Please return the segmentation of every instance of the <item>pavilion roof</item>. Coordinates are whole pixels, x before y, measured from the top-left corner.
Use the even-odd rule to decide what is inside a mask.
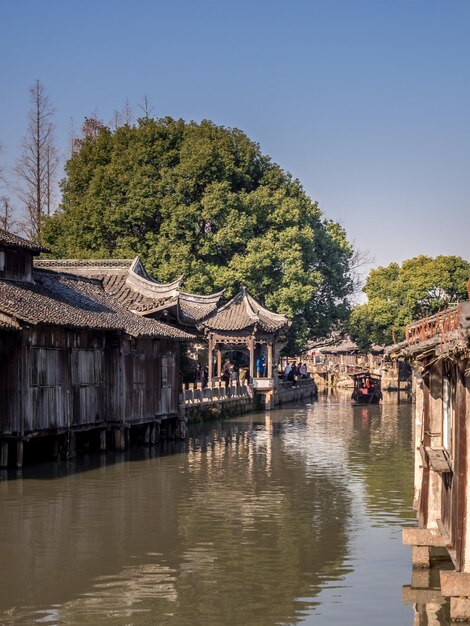
[[[225,305],[201,321],[200,327],[210,330],[225,330],[230,331],[247,329],[252,327],[256,327],[271,333],[276,332],[290,325],[290,321],[286,316],[269,311],[247,292],[246,288],[242,287],[239,293]]]

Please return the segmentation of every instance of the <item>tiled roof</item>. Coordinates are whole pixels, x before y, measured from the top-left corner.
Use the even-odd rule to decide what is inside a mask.
[[[181,292],[180,291],[178,301],[178,316],[181,322],[191,325],[195,324],[207,317],[217,309],[218,303],[223,292],[221,292],[207,296],[198,296]]]
[[[39,254],[41,252],[50,252],[50,250],[30,241],[19,236],[13,234],[3,229],[0,229],[0,245],[12,248],[17,248],[30,251],[35,254]]]
[[[75,275],[36,269],[33,274],[35,283],[0,281],[0,313],[20,322],[36,325],[43,324],[74,328],[83,328],[101,330],[117,330],[135,336],[171,337],[184,340],[194,338],[189,334],[154,320],[135,315],[124,307],[114,298],[105,292],[100,282],[86,277],[79,277]]]
[[[80,275],[84,275],[98,279],[102,281],[105,291],[116,298],[121,304],[130,310],[139,314],[145,316],[175,307],[179,322],[184,325],[195,325],[201,320],[215,310],[223,292],[218,293],[207,296],[188,294],[181,291],[182,277],[168,284],[159,283],[148,275],[140,259],[136,257],[135,259],[109,260],[39,260],[34,266],[59,271],[65,271]]]
[[[242,330],[256,325],[258,327],[268,332],[275,332],[285,327],[289,326],[290,322],[286,316],[274,313],[266,309],[258,302],[242,287],[241,291],[230,301],[224,306],[205,319],[201,321],[200,326],[212,330]]]

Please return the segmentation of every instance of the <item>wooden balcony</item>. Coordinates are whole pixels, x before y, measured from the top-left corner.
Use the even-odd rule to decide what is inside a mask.
[[[447,339],[449,335],[460,328],[460,319],[462,307],[459,305],[412,323],[405,328],[405,332],[406,340],[409,345],[413,345],[438,337],[443,341]]]

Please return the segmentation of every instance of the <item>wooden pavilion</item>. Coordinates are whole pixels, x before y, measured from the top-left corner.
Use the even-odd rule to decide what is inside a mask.
[[[215,375],[220,378],[222,371],[222,355],[225,350],[246,350],[248,354],[248,375],[253,384],[254,389],[266,396],[266,405],[270,404],[274,387],[275,367],[277,360],[277,354],[283,339],[284,334],[291,323],[286,316],[274,313],[264,307],[242,286],[238,294],[226,304],[201,321],[199,327],[204,333],[208,343],[209,387]],[[265,358],[265,371],[261,377],[256,367],[256,361],[260,356]]]

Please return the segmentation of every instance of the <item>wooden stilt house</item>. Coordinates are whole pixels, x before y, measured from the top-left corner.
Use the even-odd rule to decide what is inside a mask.
[[[70,449],[77,433],[93,429],[99,431],[102,450],[107,446],[107,433],[112,433],[116,448],[123,448],[130,428],[136,426],[148,426],[147,437],[153,436],[163,420],[176,419],[178,412],[179,371],[178,366],[179,342],[193,338],[188,333],[157,321],[136,315],[103,289],[101,281],[85,276],[33,267],[33,257],[43,251],[41,247],[4,231],[0,231],[0,465],[7,466],[8,456],[16,445],[16,464],[21,466],[24,443],[43,435],[66,436]]]
[[[450,597],[451,615],[452,620],[470,620],[470,370],[470,301],[448,310],[414,323],[406,329],[406,341],[389,349],[390,355],[407,359],[413,367],[416,382],[415,435],[415,499],[419,528],[408,528],[403,531],[404,542],[412,547],[413,567],[429,567],[432,547],[445,547],[456,569],[440,572],[442,595]]]

